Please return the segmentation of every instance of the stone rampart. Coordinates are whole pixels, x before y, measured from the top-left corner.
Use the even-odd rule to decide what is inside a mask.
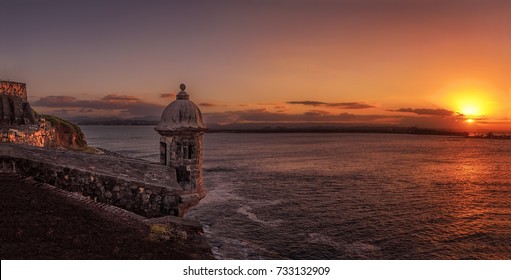
[[[177,182],[175,174],[165,166],[154,164],[139,160],[107,155],[90,154],[64,150],[48,149],[29,146],[1,143],[0,148],[0,170],[14,172],[26,177],[31,177],[37,181],[49,184],[67,191],[80,193],[99,202],[110,204],[149,218],[170,215],[183,217],[187,210],[198,203],[205,195],[205,191],[199,192],[184,191]]]
[[[5,81],[0,81],[0,125],[30,125],[35,124],[34,114],[28,102],[26,84],[17,82]]]
[[[24,126],[0,128],[0,142],[9,143],[14,143],[34,146],[41,147],[48,147],[57,146],[56,141],[56,133],[55,129],[45,123],[41,123],[40,125],[28,126]]]
[[[20,97],[21,101],[24,102],[28,102],[27,95],[26,85],[27,84],[23,83],[8,81],[0,81],[0,93],[6,95],[15,96]]]

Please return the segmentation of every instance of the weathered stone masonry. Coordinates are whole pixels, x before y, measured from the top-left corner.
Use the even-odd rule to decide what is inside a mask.
[[[175,172],[178,184],[184,189],[206,194],[206,190],[203,188],[202,163],[203,135],[207,129],[202,117],[201,111],[195,103],[190,100],[184,84],[180,84],[181,91],[176,95],[176,100],[172,102],[165,108],[160,121],[155,129],[160,135],[160,164],[168,166],[170,172]]]
[[[5,81],[0,81],[0,142],[7,142],[14,143],[37,146],[41,147],[54,145],[55,141],[55,129],[43,120],[37,121],[33,111],[28,101],[26,84],[17,82]]]
[[[22,83],[7,81],[0,81],[0,124],[13,125],[31,125],[36,123],[34,115],[27,98],[26,84]]]
[[[26,84],[17,82],[7,81],[0,81],[0,142],[14,143],[42,147],[62,147],[70,149],[82,149],[87,146],[82,133],[75,125],[66,121],[53,116],[44,116],[37,119],[28,101]]]
[[[68,191],[80,193],[97,201],[113,205],[149,218],[170,215],[182,217],[190,207],[198,203],[204,194],[185,190],[177,184],[175,174],[170,173],[165,166],[153,164],[138,160],[113,156],[89,154],[62,150],[54,150],[21,145],[7,144],[0,144],[0,167],[3,171],[14,172],[41,182],[49,184]]]
[[[0,126],[0,142],[14,143],[34,146],[43,147],[47,147],[56,146],[56,138],[57,134],[54,128],[48,123],[43,120],[41,120],[39,124],[34,126],[29,126],[2,128]]]

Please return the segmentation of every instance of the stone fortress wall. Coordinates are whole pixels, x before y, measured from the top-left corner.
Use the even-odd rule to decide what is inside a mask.
[[[9,125],[28,125],[35,124],[35,118],[28,102],[26,84],[17,82],[5,81],[0,81],[0,124]]]
[[[164,165],[152,164],[139,160],[115,156],[94,154],[65,150],[40,148],[27,145],[19,145],[3,143],[0,150],[0,172],[12,172],[67,191],[79,193],[96,201],[112,205],[149,218],[167,216],[167,215],[183,217],[187,210],[195,205],[205,196],[206,192],[186,191],[176,181],[175,173],[169,172]]]
[[[43,121],[38,125],[29,127],[17,128],[0,128],[0,142],[21,144],[40,147],[46,147],[53,146],[56,141],[56,133],[55,129],[45,122]]]
[[[58,134],[55,127],[43,119],[36,119],[35,114],[28,101],[27,88],[25,83],[0,80],[0,142],[22,144],[41,147],[57,146]]]
[[[23,102],[28,102],[27,94],[26,85],[25,83],[16,82],[8,81],[1,81],[0,79],[0,92],[5,95],[16,96],[20,97]]]

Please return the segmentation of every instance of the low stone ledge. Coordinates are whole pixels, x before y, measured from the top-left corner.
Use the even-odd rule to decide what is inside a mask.
[[[5,171],[14,172],[41,182],[46,183],[67,191],[80,193],[96,201],[116,206],[149,218],[170,215],[182,217],[188,209],[199,202],[204,196],[206,192],[197,192],[185,191],[180,187],[175,178],[175,171],[171,171],[167,167],[129,158],[123,158],[107,155],[100,155],[62,150],[49,149],[13,144],[0,144],[0,168]]]

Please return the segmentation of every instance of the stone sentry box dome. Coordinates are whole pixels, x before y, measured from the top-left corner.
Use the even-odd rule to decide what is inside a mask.
[[[207,128],[204,123],[201,112],[196,104],[189,100],[189,96],[185,90],[186,86],[182,83],[180,86],[181,91],[177,94],[176,99],[168,105],[162,114],[161,119],[155,129],[160,135],[160,163],[169,167],[169,172],[176,172],[176,178],[180,186],[185,190],[197,193],[201,196],[206,195],[202,185],[202,157],[203,135]]]

